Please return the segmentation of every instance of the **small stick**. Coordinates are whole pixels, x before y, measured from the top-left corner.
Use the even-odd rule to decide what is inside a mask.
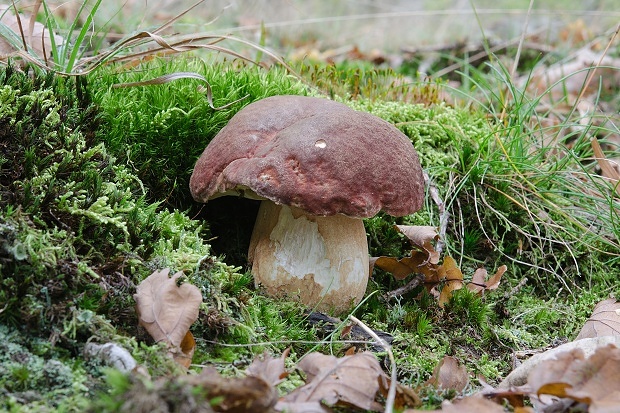
[[[387,298],[390,299],[401,296],[411,291],[419,286],[423,284],[425,277],[421,274],[416,274],[407,284],[394,290],[390,291],[386,294]]]
[[[358,325],[377,342],[377,344],[384,348],[387,353],[391,363],[391,380],[386,401],[385,413],[392,413],[396,394],[396,389],[397,379],[395,359],[391,349],[391,345],[381,338],[371,329],[358,319],[352,315],[349,315],[349,318]]]
[[[440,215],[440,219],[439,238],[435,247],[437,253],[441,254],[445,245],[445,238],[447,230],[448,223],[450,218],[450,213],[446,211],[445,204],[440,197],[439,192],[437,187],[426,172],[424,172],[424,179],[429,189],[429,193],[431,197],[437,206]]]

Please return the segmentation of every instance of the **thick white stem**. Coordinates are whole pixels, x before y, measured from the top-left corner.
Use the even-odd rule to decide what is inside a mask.
[[[361,300],[365,292],[368,280],[369,269],[368,250],[365,231],[362,220],[339,215],[325,217],[309,215],[297,208],[274,204],[270,201],[263,201],[260,206],[249,249],[249,256],[256,285],[262,288],[267,294],[277,297],[285,297],[297,300],[309,307],[323,311],[346,312]]]

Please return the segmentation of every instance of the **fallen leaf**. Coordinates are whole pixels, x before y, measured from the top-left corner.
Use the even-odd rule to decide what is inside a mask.
[[[484,294],[484,292],[494,290],[498,288],[501,280],[501,278],[507,269],[507,265],[502,265],[497,269],[496,273],[487,280],[486,279],[487,271],[483,268],[479,268],[475,271],[471,282],[466,286],[469,290],[478,294]]]
[[[215,412],[238,413],[252,412],[255,413],[264,413],[271,412],[273,407],[276,403],[278,395],[276,389],[270,384],[266,382],[262,378],[249,375],[245,377],[222,377],[214,368],[210,367],[205,369],[198,375],[188,375],[186,381],[194,386],[201,387],[209,399],[213,400],[211,406]]]
[[[620,59],[595,52],[587,48],[577,50],[572,61],[564,61],[549,67],[542,66],[529,73],[521,79],[521,83],[526,83],[529,91],[539,94],[544,91],[549,91],[543,96],[554,101],[559,101],[565,98],[569,104],[574,104],[579,96],[585,97],[598,94],[602,90],[613,90],[620,82],[620,73],[615,69],[620,63]],[[586,82],[590,76],[590,81]]]
[[[608,178],[610,182],[615,189],[617,194],[620,195],[620,188],[619,184],[620,180],[620,174],[614,166],[613,162],[608,159],[604,153],[596,137],[591,138],[591,144],[595,158],[601,170],[604,177]]]
[[[578,349],[583,352],[584,356],[588,357],[592,355],[600,348],[605,347],[610,344],[613,344],[620,347],[620,336],[601,336],[603,337],[585,338],[566,343],[554,348],[549,349],[543,352],[539,352],[523,362],[508,375],[496,388],[502,390],[509,389],[525,385],[527,382],[529,374],[539,365],[548,360],[556,359],[558,354]]]
[[[412,244],[424,250],[428,255],[428,261],[432,264],[439,264],[439,253],[435,249],[433,243],[439,239],[439,235],[436,228],[432,226],[410,226],[396,225],[395,227],[403,234],[407,237]]]
[[[617,301],[614,297],[600,302],[596,305],[590,318],[585,323],[576,339],[588,338],[606,336],[620,336],[620,301]]]
[[[620,349],[612,344],[597,350],[593,355],[586,359],[583,352],[579,349],[561,353],[553,360],[548,360],[535,367],[528,376],[528,383],[537,395],[549,395],[570,399],[590,405],[589,413],[620,412]]]
[[[388,257],[384,256],[373,258],[373,265],[392,274],[396,280],[401,280],[406,278],[410,275],[416,273],[421,273],[425,275],[430,275],[436,271],[433,267],[428,265],[428,256],[422,252],[412,251],[411,256],[402,258]]]
[[[161,271],[156,271],[140,283],[134,296],[140,324],[146,329],[156,342],[164,342],[171,346],[173,354],[178,353],[177,348],[182,352],[182,342],[187,350],[190,344],[187,334],[191,325],[195,322],[198,317],[200,304],[202,303],[202,296],[200,290],[194,285],[187,283],[177,285],[178,280],[184,273],[178,272],[171,277],[168,276],[169,268]]]
[[[52,52],[50,32],[46,29],[44,25],[38,22],[33,22],[31,27],[31,16],[20,14],[17,17],[8,6],[0,5],[0,21],[5,27],[13,33],[15,39],[19,39],[22,50],[24,41],[28,47],[40,58],[50,58]],[[17,51],[17,49],[11,45],[12,44],[0,35],[0,61],[6,61],[6,57]],[[54,35],[54,40],[58,46],[64,44],[64,40],[61,36]],[[23,32],[23,37],[19,27],[20,21]]]
[[[479,396],[471,396],[452,402],[446,401],[442,403],[442,409],[430,411],[428,410],[408,409],[402,412],[405,413],[504,413],[505,411],[502,406],[484,398]]]
[[[428,385],[445,390],[452,389],[459,393],[463,391],[469,382],[469,375],[466,368],[458,362],[458,360],[450,356],[444,356],[444,357],[435,368],[430,379],[425,383]]]
[[[463,288],[463,275],[457,265],[456,261],[451,256],[446,256],[442,265],[438,268],[439,280],[445,280],[445,283],[440,293],[438,302],[439,306],[443,308],[449,301],[452,296],[453,291]]]
[[[196,345],[195,339],[190,331],[187,332],[180,344],[178,348],[171,348],[170,351],[173,356],[173,359],[179,364],[186,368],[190,367]]]
[[[247,375],[261,378],[266,382],[273,386],[278,384],[289,375],[285,368],[285,360],[290,352],[290,348],[287,348],[279,358],[274,358],[269,355],[264,355],[262,359],[256,358],[246,370]]]
[[[276,406],[276,410],[291,412],[307,412],[311,411],[322,412],[328,412],[323,403],[329,406],[340,404],[354,406],[360,409],[375,411],[383,411],[382,407],[375,399],[380,389],[381,379],[386,377],[373,353],[364,352],[340,358],[319,353],[309,353],[298,363],[298,367],[306,374],[306,384],[296,389],[281,399]]]

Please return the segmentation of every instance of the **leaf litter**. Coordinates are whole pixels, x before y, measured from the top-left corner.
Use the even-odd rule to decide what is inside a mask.
[[[401,258],[384,256],[370,258],[371,271],[375,266],[393,275],[395,279],[402,280],[412,275],[417,274],[423,276],[412,279],[425,286],[429,293],[438,299],[439,306],[443,308],[449,301],[455,291],[465,286],[471,291],[479,295],[498,288],[502,277],[507,269],[506,265],[500,266],[493,275],[487,278],[488,272],[483,268],[479,268],[474,272],[471,282],[466,283],[463,275],[455,259],[448,255],[444,257],[443,262],[439,265],[440,255],[435,249],[433,243],[439,241],[439,235],[434,227],[424,226],[395,226],[398,230],[408,238],[414,248],[408,256]],[[388,297],[396,294],[388,293]]]

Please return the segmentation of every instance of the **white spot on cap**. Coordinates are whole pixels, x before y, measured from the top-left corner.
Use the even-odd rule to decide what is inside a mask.
[[[322,149],[326,147],[327,145],[326,141],[322,139],[320,139],[315,142],[315,147],[320,148]]]

